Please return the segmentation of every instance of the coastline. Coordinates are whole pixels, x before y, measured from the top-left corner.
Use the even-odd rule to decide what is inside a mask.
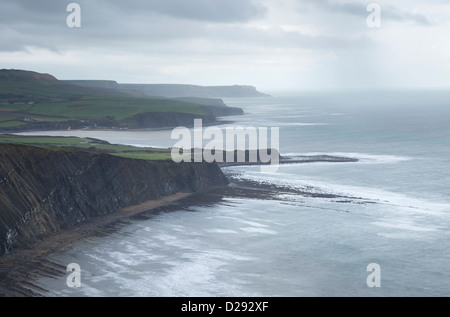
[[[321,162],[332,163],[351,163],[358,162],[360,159],[354,158],[341,156],[323,155],[311,155],[287,156],[281,156],[280,154],[278,165],[291,164],[296,164],[317,163]],[[221,167],[241,166],[264,165],[270,165],[271,162],[266,163],[258,162],[222,162],[217,164]]]
[[[25,296],[39,296],[28,288],[20,286],[20,284],[28,284],[29,275],[27,273],[37,266],[38,263],[51,253],[62,249],[75,242],[103,231],[107,227],[127,218],[141,214],[169,204],[190,196],[197,193],[191,192],[180,192],[154,200],[150,200],[140,204],[126,207],[107,215],[92,218],[74,227],[43,238],[36,241],[32,247],[28,249],[19,249],[15,250],[11,253],[3,255],[0,259],[0,297]]]
[[[30,297],[43,296],[49,291],[41,288],[32,282],[40,275],[55,277],[65,274],[66,268],[50,261],[46,257],[53,253],[64,249],[74,243],[96,235],[107,235],[115,232],[113,226],[123,220],[149,212],[156,211],[161,207],[168,211],[193,205],[198,206],[205,204],[210,206],[217,203],[224,197],[237,197],[266,200],[280,200],[279,193],[286,193],[294,194],[306,197],[312,197],[347,200],[351,199],[363,204],[374,203],[359,197],[349,197],[326,193],[310,192],[306,190],[294,189],[288,187],[245,180],[234,177],[234,171],[223,171],[230,181],[230,185],[222,187],[216,186],[200,192],[180,192],[154,200],[149,200],[140,204],[125,207],[107,215],[92,218],[74,227],[41,239],[28,249],[18,249],[9,254],[0,257],[0,297],[13,297],[20,296]],[[348,162],[349,158],[345,158],[322,156],[318,156],[314,159],[287,159],[283,162],[296,164],[318,162]]]
[[[10,253],[0,256],[0,278],[4,271],[16,265],[21,265],[24,257],[27,259],[32,259],[36,257],[44,256],[54,251],[62,248],[75,241],[85,237],[104,227],[112,224],[118,221],[165,205],[182,199],[195,194],[216,190],[220,186],[216,186],[199,192],[180,192],[157,199],[152,199],[136,205],[124,207],[112,213],[91,218],[80,224],[72,228],[66,229],[58,233],[47,236],[39,239],[31,249],[17,249]],[[280,156],[279,164],[300,164],[326,162],[329,163],[339,163],[356,162],[359,160],[354,158],[323,155],[315,156],[298,156],[294,157]],[[252,162],[234,162],[230,163],[217,163],[221,169],[225,167],[259,165],[266,165],[270,163]],[[245,186],[239,185],[242,189],[256,188],[265,190],[269,189],[265,186],[247,181]],[[230,187],[237,186],[236,181],[232,179],[233,173],[226,173],[228,179],[231,179]],[[276,191],[281,188],[271,188]],[[250,183],[250,187],[246,186]]]
[[[184,199],[195,194],[203,194],[207,191],[201,192],[180,192],[154,200],[149,200],[143,203],[122,208],[110,214],[93,218],[74,227],[40,239],[27,249],[19,249],[0,257],[0,297],[31,296],[46,296],[32,290],[38,287],[29,281],[34,279],[34,273],[40,272],[44,269],[48,275],[53,276],[61,275],[61,272],[65,272],[66,267],[49,268],[46,258],[49,254],[65,248],[76,242],[97,234],[109,234],[107,227],[126,219],[170,204]],[[225,196],[231,193],[236,196],[270,199],[268,197],[275,197],[280,190],[285,190],[285,188],[272,188],[266,185],[244,182],[233,182],[229,185],[220,190],[219,196]],[[297,156],[293,157],[281,156],[279,164],[297,164],[321,162],[355,162],[359,160],[353,158],[322,155],[315,156]],[[260,162],[252,163],[247,162],[241,163],[218,163],[220,167],[243,165],[264,165]],[[138,131],[164,131],[164,129],[125,130],[129,132]],[[96,129],[95,131],[120,131],[113,129]],[[219,187],[207,189],[208,193],[214,191]],[[295,192],[299,194],[309,194],[302,192]],[[315,198],[321,196],[314,193]],[[326,196],[330,198],[339,198],[331,196]],[[198,202],[191,201],[192,205]],[[83,129],[77,131],[89,131]],[[22,132],[21,134],[27,134],[27,132]]]
[[[68,125],[63,128],[58,128],[58,126],[54,126],[32,127],[25,126],[10,128],[0,128],[0,134],[20,134],[25,135],[29,133],[51,132],[76,131],[80,131],[95,132],[104,131],[108,132],[112,131],[117,132],[119,131],[124,132],[143,132],[147,131],[151,132],[160,131],[171,130],[181,126],[189,128],[193,128],[193,124],[187,124],[187,121],[185,125],[180,124],[172,126],[164,126],[152,128],[139,128],[101,127],[95,127],[91,126],[87,127],[82,127],[71,129],[70,125]],[[204,121],[202,125],[206,127],[213,126],[218,126],[227,124],[231,124],[235,121],[230,120],[226,120],[220,119],[228,116],[220,116],[213,122]]]

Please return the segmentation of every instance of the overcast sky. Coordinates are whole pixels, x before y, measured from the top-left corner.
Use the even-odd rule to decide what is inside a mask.
[[[206,85],[249,84],[268,92],[284,90],[412,88],[437,88],[450,87],[450,0],[394,0],[378,1],[340,0],[145,0],[38,0],[2,0],[0,14],[0,68],[15,68],[50,73],[60,79],[110,79],[125,83],[186,83]],[[71,2],[77,2],[81,7],[81,28],[68,28],[66,7]],[[370,13],[366,10],[369,2],[381,5],[381,28],[370,28],[366,21]]]

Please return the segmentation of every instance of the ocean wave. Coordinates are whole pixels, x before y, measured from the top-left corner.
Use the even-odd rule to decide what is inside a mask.
[[[298,179],[299,175],[281,172],[275,173],[262,173],[257,170],[246,170],[244,166],[239,170],[233,170],[238,174],[233,174],[233,178],[252,181],[266,184],[273,184],[274,187],[285,187],[311,194],[320,194],[350,198],[350,200],[364,201],[373,203],[395,209],[401,213],[407,213],[419,215],[422,214],[450,217],[450,204],[446,203],[435,202],[405,194],[368,186],[356,186],[340,184],[336,182],[325,181],[311,178],[303,179]]]

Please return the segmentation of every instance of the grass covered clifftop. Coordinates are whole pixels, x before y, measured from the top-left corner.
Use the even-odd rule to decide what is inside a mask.
[[[171,149],[151,148],[145,148],[123,145],[111,144],[105,141],[92,138],[64,137],[34,136],[0,135],[0,147],[6,144],[24,145],[47,149],[48,150],[72,152],[78,151],[82,152],[101,153],[127,158],[148,160],[149,161],[172,161],[171,154]]]
[[[56,130],[90,128],[134,129],[151,128],[169,128],[181,125],[186,126],[192,125],[195,118],[201,118],[205,124],[218,123],[215,115],[228,115],[241,114],[243,112],[214,102],[197,102],[193,100],[184,100],[161,97],[150,97],[141,92],[122,88],[111,81],[108,85],[99,85],[94,82],[87,86],[79,85],[65,81],[61,81],[50,75],[18,70],[0,70],[0,133],[39,130]]]

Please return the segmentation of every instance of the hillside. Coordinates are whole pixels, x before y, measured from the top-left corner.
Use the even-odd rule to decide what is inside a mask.
[[[242,114],[242,110],[222,106],[218,109],[211,105],[195,103],[191,100],[187,101],[171,99],[162,97],[152,97],[146,96],[141,92],[117,88],[117,84],[113,81],[79,81],[80,85],[65,81],[61,81],[50,75],[18,70],[0,70],[0,132],[13,132],[37,130],[51,130],[91,128],[126,129],[159,128],[167,128],[179,126],[192,126],[194,118],[201,118],[207,124],[217,123],[216,116]],[[89,82],[89,88],[81,84]]]
[[[57,79],[53,76],[49,74],[43,74],[35,72],[29,71],[19,70],[15,70],[1,69],[0,72],[0,80],[9,80],[13,81],[22,80],[32,80],[53,81],[57,81]]]

